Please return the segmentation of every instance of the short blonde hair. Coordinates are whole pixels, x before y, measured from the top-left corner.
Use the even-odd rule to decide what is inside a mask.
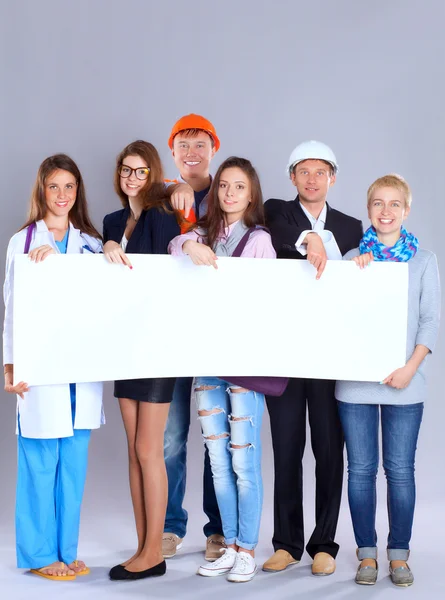
[[[412,196],[410,187],[404,178],[397,174],[389,174],[375,180],[368,189],[367,194],[367,206],[370,206],[372,197],[377,188],[390,187],[395,189],[402,193],[405,199],[405,205],[410,208],[412,201]]]

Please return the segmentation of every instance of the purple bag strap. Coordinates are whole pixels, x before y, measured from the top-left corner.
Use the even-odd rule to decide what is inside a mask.
[[[25,242],[24,251],[25,254],[28,254],[30,247],[31,242],[33,233],[36,228],[36,224],[35,223],[31,223],[28,227],[27,229],[27,233]]]
[[[264,229],[262,230],[269,231],[264,227],[258,226],[260,227],[253,227],[249,228],[236,247],[234,251],[231,256],[234,257],[241,257],[242,254],[249,239],[251,234],[255,231],[259,229]]]

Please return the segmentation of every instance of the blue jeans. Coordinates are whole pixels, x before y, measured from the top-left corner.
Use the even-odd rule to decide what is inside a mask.
[[[407,560],[409,553],[409,543],[411,536],[415,502],[415,489],[414,468],[417,440],[423,413],[423,403],[407,405],[379,405],[338,402],[339,413],[344,433],[348,458],[348,497],[356,542],[359,549],[359,559],[377,557],[377,537],[375,529],[376,503],[376,481],[379,459],[379,416],[381,420],[383,466],[387,481],[387,502],[389,525],[389,532],[387,544],[389,560]]]
[[[186,535],[188,512],[182,507],[186,488],[186,476],[187,442],[190,424],[190,409],[192,378],[177,378],[168,417],[164,440],[164,454],[168,480],[168,501],[164,531],[174,533],[182,538]],[[213,483],[209,457],[206,448],[204,460],[203,491],[203,509],[209,520],[204,527],[204,533],[206,537],[216,533],[222,535],[222,526]]]
[[[237,393],[232,391],[240,386],[232,386],[226,381],[213,377],[197,377],[195,389],[208,386],[212,388],[195,392],[196,402],[204,439],[209,452],[216,495],[221,516],[225,540],[227,544],[235,544],[249,550],[254,549],[258,541],[263,497],[263,491],[261,471],[261,427],[265,401],[264,395],[252,391]],[[210,414],[202,415],[203,411],[216,411]]]

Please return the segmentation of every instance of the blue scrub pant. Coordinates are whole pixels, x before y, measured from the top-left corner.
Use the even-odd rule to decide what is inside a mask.
[[[74,430],[74,436],[56,439],[30,439],[18,434],[18,473],[16,503],[16,547],[18,568],[37,569],[58,561],[68,564],[77,559],[77,552],[81,506],[86,476],[90,430]],[[72,395],[73,417],[75,410],[75,391]]]

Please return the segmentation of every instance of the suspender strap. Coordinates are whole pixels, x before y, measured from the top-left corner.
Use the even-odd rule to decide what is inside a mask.
[[[36,228],[36,223],[32,223],[28,226],[27,230],[26,241],[25,240],[24,253],[28,254],[30,247],[31,242],[33,233]]]
[[[242,254],[249,239],[251,234],[255,231],[261,229],[268,231],[266,228],[260,226],[258,227],[250,227],[241,239],[231,256],[234,257],[241,257]]]
[[[255,232],[255,227],[250,227],[241,239],[231,256],[234,257],[241,257],[241,256],[250,237],[251,233]]]

